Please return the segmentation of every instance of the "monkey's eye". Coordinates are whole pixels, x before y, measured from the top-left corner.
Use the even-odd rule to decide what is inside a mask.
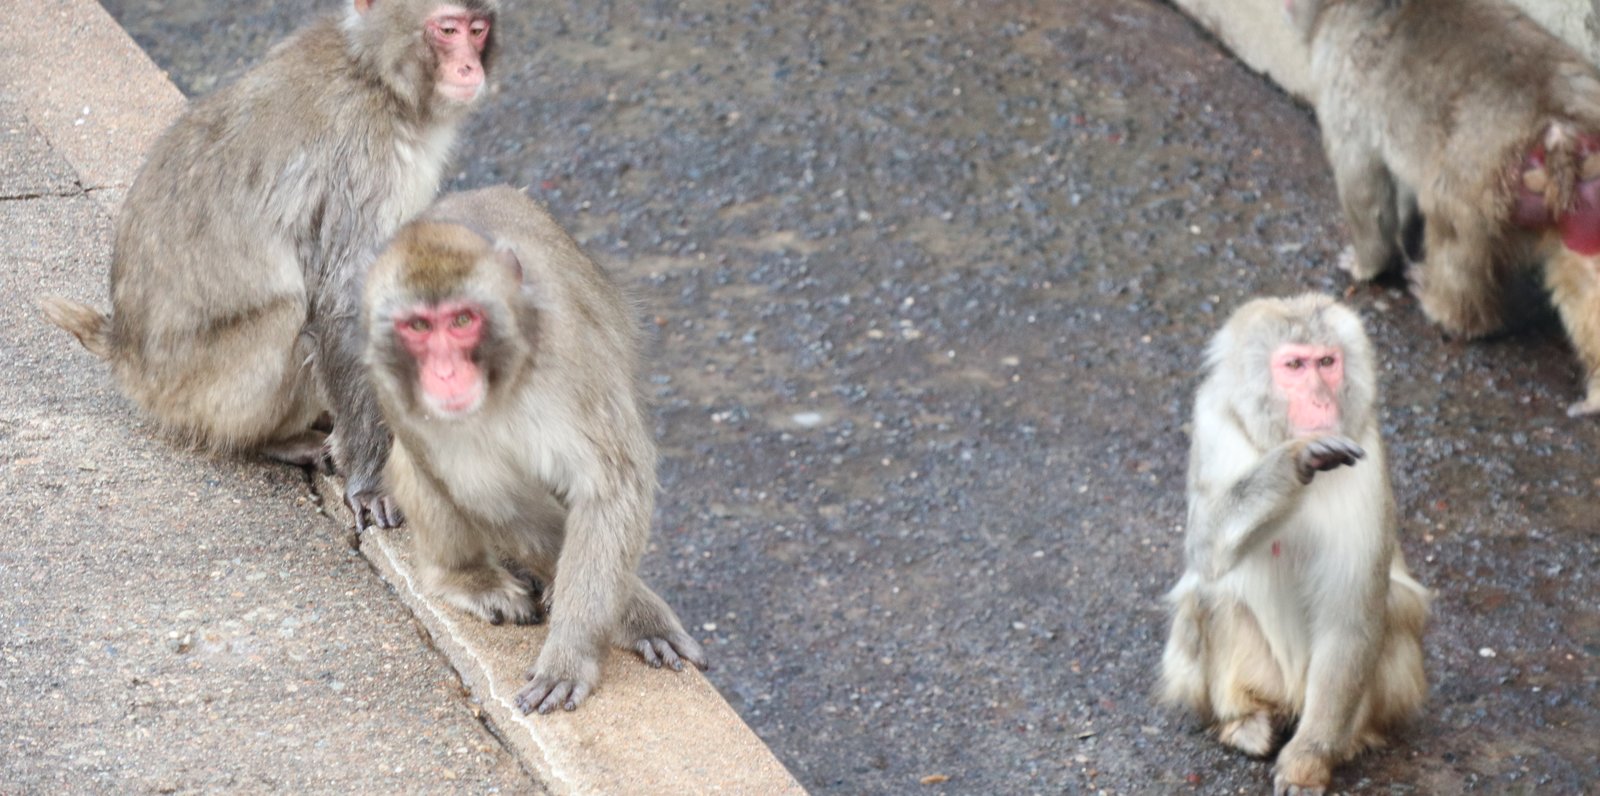
[[[1300,358],[1295,358],[1284,361],[1285,367],[1291,370],[1299,370],[1303,368],[1305,364],[1304,360]]]
[[[431,325],[426,319],[420,318],[413,318],[407,325],[412,332],[425,333],[431,329]]]
[[[487,32],[489,26],[487,21],[481,20],[474,20],[470,27],[470,33],[475,37],[481,36]]]
[[[1336,358],[1331,355],[1326,355],[1318,360],[1318,367],[1323,368],[1328,368],[1334,366],[1336,363]]]
[[[465,311],[460,311],[453,317],[452,322],[453,326],[457,328],[463,328],[471,324],[474,319],[472,313]]]

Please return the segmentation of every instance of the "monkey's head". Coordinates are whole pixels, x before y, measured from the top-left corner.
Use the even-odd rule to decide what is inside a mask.
[[[403,227],[375,261],[368,274],[365,289],[367,363],[381,401],[409,416],[455,421],[472,415],[507,391],[531,366],[538,314],[523,299],[522,268],[514,253],[462,225],[418,220]]]
[[[446,113],[466,109],[482,95],[493,52],[493,28],[498,8],[498,0],[354,0],[344,26],[351,42],[354,57],[405,101]]]
[[[1257,444],[1265,448],[1292,437],[1331,434],[1357,436],[1374,418],[1375,378],[1371,345],[1356,314],[1327,296],[1308,294],[1297,297],[1256,299],[1237,309],[1211,343],[1207,362],[1210,378],[1230,385],[1229,402]]]

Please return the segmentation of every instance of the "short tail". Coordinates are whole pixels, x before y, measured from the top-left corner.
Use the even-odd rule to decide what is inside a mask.
[[[86,349],[102,359],[109,358],[110,349],[109,338],[109,318],[92,307],[55,296],[44,296],[38,302],[39,307],[49,321],[74,335]]]
[[[1198,592],[1198,577],[1187,573],[1166,597],[1171,609],[1171,630],[1162,658],[1160,680],[1156,694],[1157,700],[1165,705],[1186,707],[1203,716],[1210,715],[1210,702],[1207,690],[1204,656],[1204,613]]]

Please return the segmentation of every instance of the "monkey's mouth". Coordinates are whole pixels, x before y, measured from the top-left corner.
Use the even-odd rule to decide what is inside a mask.
[[[429,413],[438,419],[448,421],[457,420],[473,414],[481,407],[484,397],[484,392],[481,385],[475,385],[471,388],[458,394],[443,396],[427,394],[424,400]]]
[[[446,101],[459,104],[470,104],[476,101],[482,92],[483,82],[463,83],[440,82],[436,87],[437,94]]]

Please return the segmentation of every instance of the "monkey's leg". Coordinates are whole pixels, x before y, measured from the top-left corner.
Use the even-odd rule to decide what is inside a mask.
[[[627,646],[639,653],[646,663],[655,669],[665,666],[681,672],[684,659],[704,670],[708,667],[707,658],[701,645],[687,633],[673,610],[635,574],[629,573],[627,589],[628,595],[615,639],[622,646]]]
[[[1398,206],[1394,181],[1380,155],[1352,137],[1335,135],[1325,138],[1328,157],[1333,169],[1338,194],[1352,238],[1352,244],[1341,256],[1338,266],[1359,281],[1371,280],[1389,269],[1400,260]]]
[[[1587,381],[1585,398],[1567,408],[1568,415],[1573,417],[1600,414],[1600,257],[1586,257],[1564,248],[1546,263],[1545,281],[1573,346],[1583,364]]]
[[[1362,710],[1355,721],[1357,750],[1380,745],[1385,741],[1388,729],[1414,715],[1426,698],[1427,684],[1424,672],[1421,639],[1428,612],[1428,593],[1405,572],[1403,561],[1397,554],[1395,569],[1392,573],[1386,608],[1386,628],[1379,659],[1371,685],[1364,692]]]
[[[450,497],[439,488],[429,475],[418,470],[403,446],[396,444],[390,456],[386,474],[396,497],[412,513],[413,541],[422,578],[427,588],[446,602],[496,625],[509,621],[519,624],[535,624],[542,618],[526,584],[499,564],[490,536],[459,511]]]
[[[1451,335],[1471,339],[1494,332],[1503,326],[1503,276],[1495,259],[1496,251],[1490,222],[1455,208],[1423,207],[1426,222],[1423,234],[1426,264],[1411,269],[1412,292],[1418,299],[1425,315]]]
[[[1356,723],[1361,714],[1362,691],[1374,673],[1376,646],[1382,641],[1360,625],[1371,623],[1358,604],[1341,607],[1353,614],[1348,624],[1333,624],[1314,631],[1310,662],[1307,670],[1305,706],[1294,735],[1279,754],[1275,765],[1274,792],[1319,796],[1330,783],[1332,766],[1346,759],[1355,752]]]
[[[1210,702],[1218,724],[1220,742],[1253,756],[1262,757],[1270,752],[1275,740],[1273,717],[1287,701],[1284,679],[1256,618],[1246,605],[1235,600],[1212,607],[1207,653],[1212,677],[1209,690]]]
[[[139,336],[145,343],[117,362],[116,369],[130,396],[157,417],[167,429],[216,451],[235,451],[259,448],[293,437],[308,428],[322,409],[307,363],[312,346],[302,333],[306,305],[297,297],[283,296],[251,309],[234,312],[224,318],[213,317],[203,334],[171,330]]]

